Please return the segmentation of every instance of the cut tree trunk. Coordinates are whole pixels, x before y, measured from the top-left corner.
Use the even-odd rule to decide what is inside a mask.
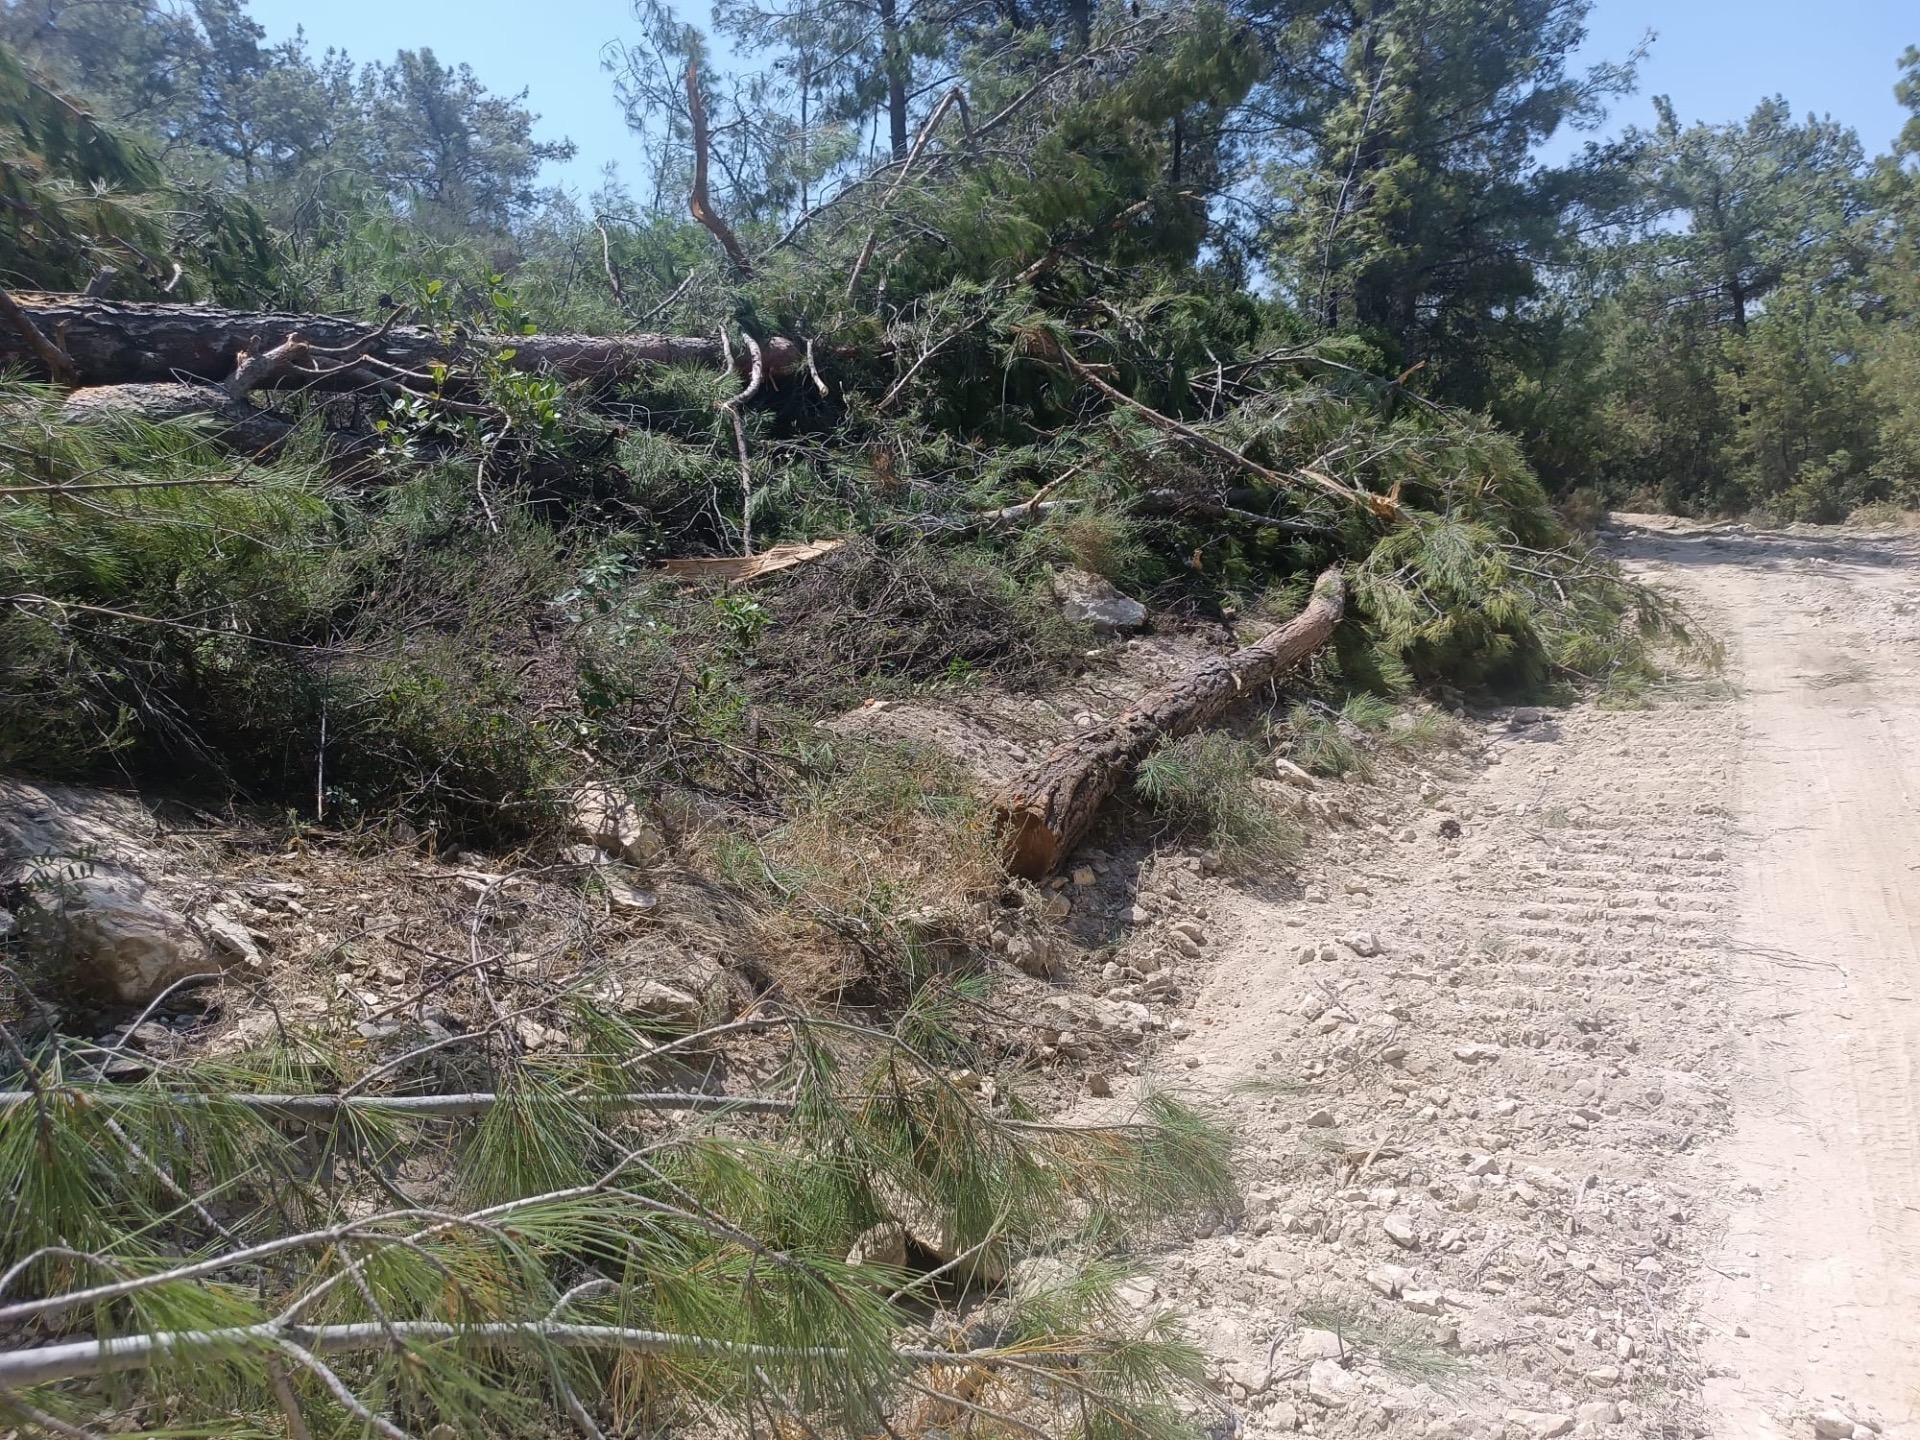
[[[1314,652],[1331,637],[1344,611],[1345,585],[1338,569],[1321,575],[1308,606],[1291,621],[1231,655],[1210,658],[1108,722],[1070,737],[1008,786],[994,805],[1007,841],[1009,870],[1036,881],[1053,872],[1088,828],[1102,803],[1164,737],[1177,738],[1206,726],[1236,703]]]
[[[726,359],[720,338],[642,334],[607,336],[565,335],[496,336],[459,333],[449,340],[433,330],[407,326],[380,327],[347,318],[293,313],[235,311],[197,305],[126,303],[84,297],[14,294],[20,310],[38,332],[58,344],[72,364],[72,383],[87,386],[190,380],[228,385],[244,356],[260,357],[293,341],[310,349],[318,376],[286,368],[268,381],[281,388],[360,390],[400,371],[422,385],[431,367],[509,351],[513,369],[552,372],[568,380],[602,380],[626,377],[651,364],[721,368]],[[0,326],[0,368],[14,366],[45,375],[46,363],[17,326]],[[789,339],[775,338],[763,346],[770,375],[796,370],[803,363],[804,350]],[[328,352],[357,353],[373,364],[328,365]]]

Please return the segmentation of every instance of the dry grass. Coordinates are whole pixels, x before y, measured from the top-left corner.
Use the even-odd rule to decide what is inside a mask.
[[[1906,531],[1920,530],[1920,512],[1892,502],[1883,501],[1860,506],[1847,515],[1846,524],[1857,527],[1883,529],[1891,528]]]
[[[951,761],[922,749],[842,743],[824,773],[789,796],[785,817],[756,838],[731,830],[710,835],[704,854],[716,877],[755,902],[759,950],[785,989],[799,998],[871,1003],[900,996],[932,972],[963,964],[973,948],[982,907],[1004,884],[997,839],[987,808]]]

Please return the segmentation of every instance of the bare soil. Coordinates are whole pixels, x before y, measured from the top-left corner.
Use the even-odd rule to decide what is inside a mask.
[[[1316,801],[1347,821],[1317,835],[1296,887],[1196,879],[1169,895],[1145,872],[1137,898],[1154,912],[1119,952],[1166,943],[1177,914],[1198,922],[1206,944],[1181,977],[1195,993],[1173,1040],[1140,1066],[1147,1081],[1203,1095],[1242,1136],[1247,1208],[1206,1237],[1155,1256],[1127,1293],[1137,1306],[1178,1306],[1217,1365],[1233,1431],[1444,1436],[1920,1436],[1920,959],[1917,942],[1920,547],[1910,533],[1695,526],[1627,516],[1611,538],[1632,571],[1685,603],[1728,646],[1725,673],[1678,678],[1637,709],[1520,710],[1477,719],[1470,753],[1367,786],[1323,785]],[[1123,1108],[1134,1084],[1123,1074],[1089,1110]]]

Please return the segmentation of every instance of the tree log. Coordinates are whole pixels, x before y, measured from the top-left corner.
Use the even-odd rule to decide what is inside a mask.
[[[1009,870],[1036,881],[1051,873],[1090,825],[1100,805],[1165,736],[1176,738],[1204,727],[1240,700],[1310,655],[1330,638],[1343,614],[1345,593],[1341,572],[1330,569],[1318,579],[1310,604],[1291,621],[1231,655],[1210,658],[1108,722],[1067,739],[1008,786],[994,805],[1006,839]]]
[[[89,386],[193,380],[224,385],[234,377],[243,355],[258,356],[297,340],[311,349],[320,375],[283,370],[269,381],[280,388],[367,389],[374,375],[400,371],[423,383],[429,367],[511,350],[514,369],[553,372],[568,380],[599,380],[626,377],[651,364],[722,368],[725,353],[718,337],[683,337],[654,334],[497,336],[459,333],[450,341],[433,330],[408,326],[381,327],[346,318],[292,313],[231,311],[208,306],[117,302],[78,296],[14,294],[20,310],[41,335],[53,339],[72,362],[74,383]],[[16,326],[0,326],[0,368],[16,366],[45,375],[46,363]],[[763,345],[770,377],[800,368],[805,350],[790,339],[774,338]],[[372,366],[323,364],[326,351],[348,352],[361,348]]]
[[[205,420],[210,437],[225,447],[265,460],[276,456],[297,427],[293,420],[234,398],[218,386],[180,382],[112,385],[77,389],[67,394],[61,408],[62,419],[79,424],[111,424],[125,419],[154,425],[189,419]],[[328,466],[337,474],[356,473],[380,449],[380,437],[367,430],[330,428],[321,433]]]

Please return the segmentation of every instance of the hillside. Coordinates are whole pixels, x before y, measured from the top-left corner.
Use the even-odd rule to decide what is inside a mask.
[[[1663,124],[1548,167],[1537,147],[1632,89],[1632,65],[1572,71],[1585,0],[1395,5],[718,4],[706,32],[643,0],[610,62],[641,168],[588,198],[541,190],[536,115],[424,47],[372,63],[268,41],[240,0],[0,0],[0,1165],[17,1207],[0,1252],[0,1421],[47,1433],[452,1436],[774,1430],[809,1437],[974,1431],[1146,1440],[1247,1425],[1464,1435],[1505,1406],[1542,1434],[1629,1421],[1651,1436],[1694,1424],[1692,1343],[1647,1359],[1664,1317],[1586,1325],[1631,1361],[1572,1398],[1508,1354],[1527,1299],[1477,1220],[1374,1298],[1441,1297],[1380,1329],[1340,1264],[1318,1258],[1266,1351],[1154,1300],[1156,1265],[1211,1267],[1282,1202],[1245,1147],[1256,1134],[1314,1134],[1275,1174],[1362,1213],[1473,1205],[1446,1158],[1357,1118],[1390,1092],[1448,1115],[1521,1102],[1361,1045],[1354,997],[1407,941],[1361,912],[1439,872],[1365,874],[1396,845],[1475,864],[1477,796],[1482,730],[1658,736],[1716,658],[1694,588],[1623,569],[1598,526],[1625,502],[1781,524],[1895,517],[1920,491],[1917,119],[1891,155],[1770,100],[1739,126]],[[1564,1009],[1547,952],[1483,968],[1500,1035],[1450,1034],[1462,1073],[1548,1094],[1612,1032],[1515,1019]],[[1311,981],[1261,979],[1240,1027],[1220,1007],[1296,919]],[[1355,1257],[1370,1248],[1322,1198],[1276,1229]],[[1329,1056],[1250,1058],[1293,1012],[1336,1040]],[[1617,1269],[1647,1258],[1625,1208],[1591,1229]],[[1492,1168],[1544,1225],[1560,1186]],[[1483,1335],[1449,1318],[1473,1285],[1501,1297]],[[1327,1338],[1282,1377],[1284,1326]],[[1484,853],[1522,888],[1539,878],[1513,847]],[[1379,1011],[1403,1023],[1430,997],[1382,989]],[[1900,97],[1920,108],[1920,51],[1907,54]],[[1440,1406],[1454,1380],[1506,1398]],[[1649,797],[1698,781],[1651,768]],[[1476,1068],[1517,1046],[1540,1067]]]

